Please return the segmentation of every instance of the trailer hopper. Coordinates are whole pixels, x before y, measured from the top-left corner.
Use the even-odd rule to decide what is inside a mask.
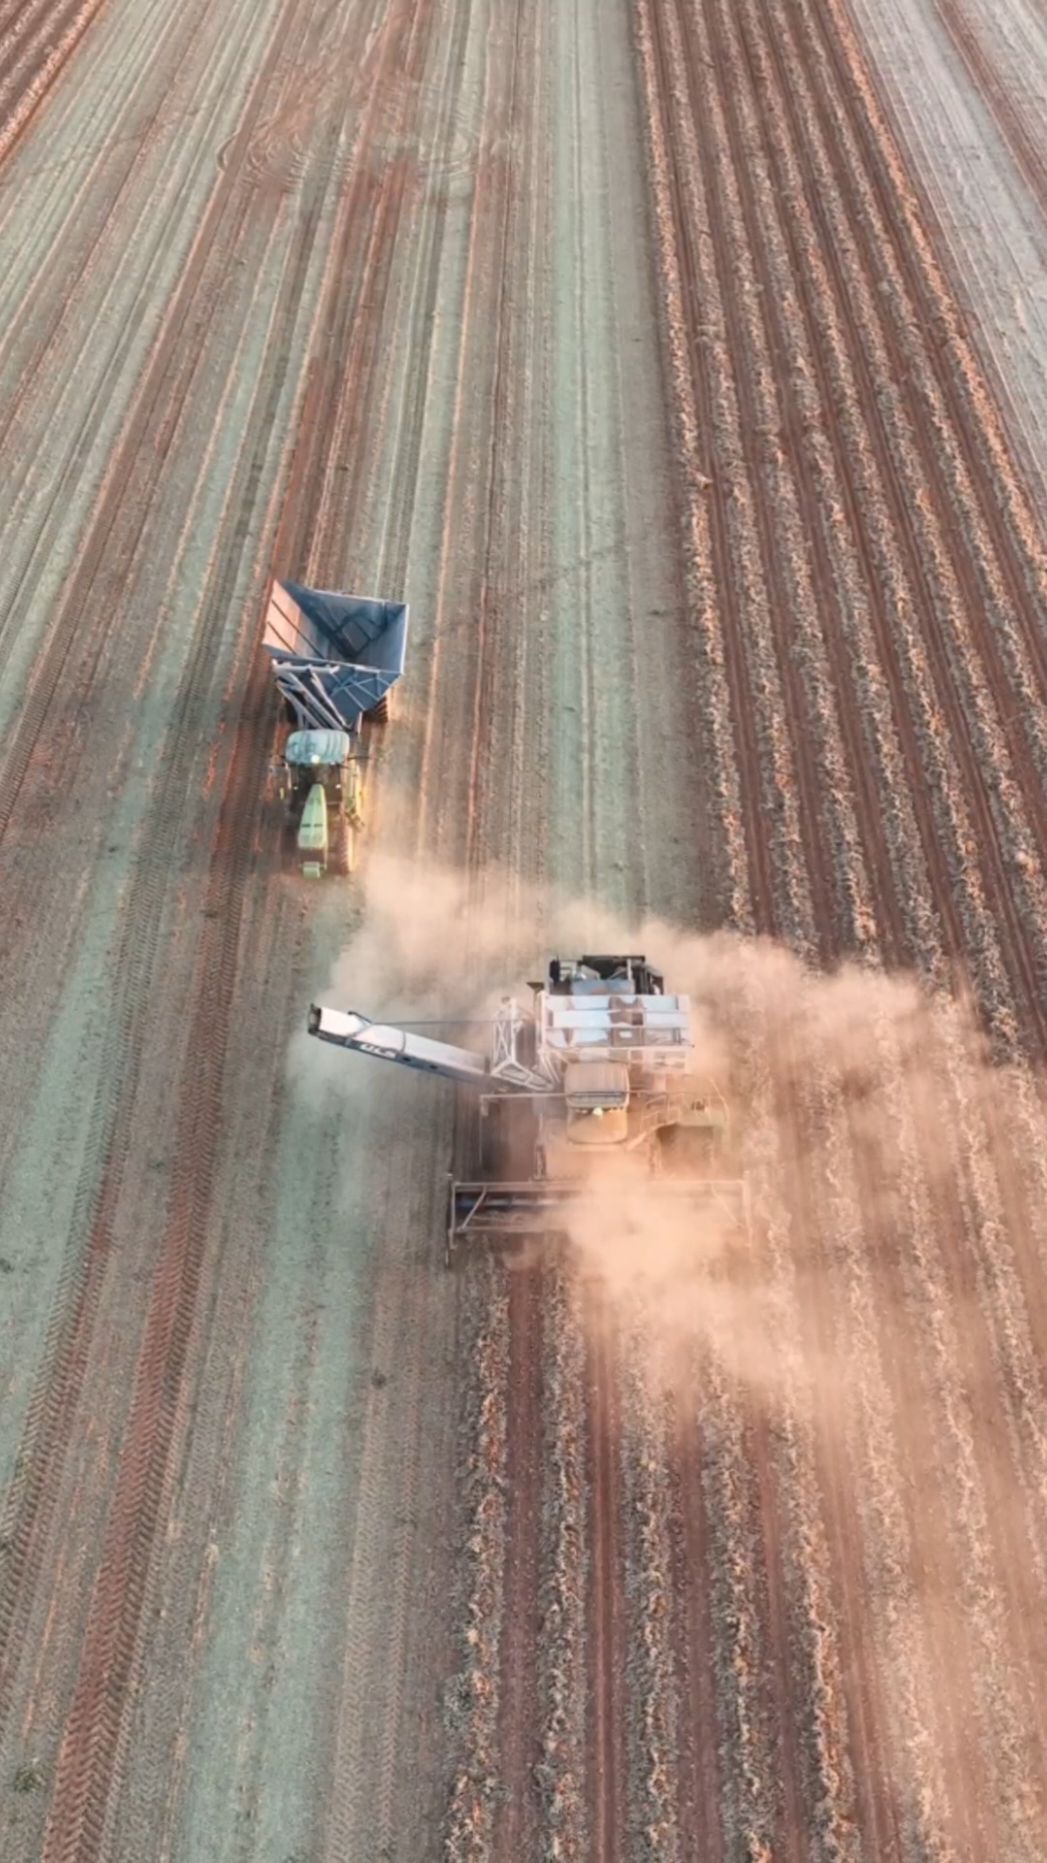
[[[409,612],[407,604],[311,588],[294,582],[272,581],[262,643],[272,662],[276,683],[299,728],[356,731],[363,716],[384,719],[390,690],[404,671]]]

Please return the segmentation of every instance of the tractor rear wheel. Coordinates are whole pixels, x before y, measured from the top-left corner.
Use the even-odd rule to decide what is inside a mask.
[[[285,873],[293,873],[298,867],[297,827],[285,821],[280,828],[279,849],[281,870]]]
[[[333,829],[330,854],[330,864],[332,872],[341,877],[349,875],[352,870],[352,832],[344,814],[340,813],[337,818]]]

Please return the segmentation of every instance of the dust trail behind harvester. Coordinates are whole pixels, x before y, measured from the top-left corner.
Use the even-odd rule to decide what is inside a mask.
[[[464,1045],[483,1046],[482,1030],[470,1031],[508,990],[526,998],[526,979],[541,967],[546,949],[642,949],[692,1001],[696,1070],[719,1081],[730,1104],[738,1164],[750,1179],[755,1235],[744,1246],[713,1211],[696,1226],[693,1215],[668,1213],[642,1190],[589,1194],[575,1208],[570,1229],[584,1274],[597,1279],[615,1310],[640,1310],[666,1378],[698,1348],[717,1352],[726,1371],[754,1390],[776,1391],[785,1377],[795,1398],[795,1357],[781,1349],[782,1298],[816,1298],[820,1279],[845,1270],[843,1225],[857,1226],[864,1255],[896,1260],[909,1227],[928,1223],[939,1205],[970,1213],[986,1186],[973,1183],[971,1145],[991,1156],[1010,1223],[1034,1222],[1047,1130],[1036,1083],[1024,1078],[1022,1145],[999,1144],[1013,1130],[1014,1072],[991,1067],[965,1005],[928,996],[915,980],[857,967],[815,976],[787,951],[768,942],[689,934],[665,922],[626,925],[590,902],[530,894],[498,872],[484,874],[482,888],[462,874],[378,855],[367,866],[364,925],[335,968],[325,999],[334,1005],[459,1027]],[[803,1368],[816,1396],[836,1398],[840,1377],[827,1344]],[[332,1082],[345,1076],[343,1057],[310,1056]],[[977,1129],[963,1136],[957,1102]],[[900,1299],[907,1283],[903,1263],[897,1279]]]
[[[739,1535],[723,1555],[745,1592],[751,1549],[781,1540],[797,1610],[817,1643],[818,1688],[838,1701],[848,1663],[893,1755],[882,1762],[915,1833],[944,1829],[947,1803],[995,1804],[1004,1825],[1041,1768],[1033,1704],[1040,1664],[1046,1662],[1047,1418],[1045,1313],[1039,1291],[1047,1242],[1047,1127],[1041,1083],[1027,1069],[992,1065],[967,1005],[863,966],[818,976],[771,943],[692,935],[661,922],[625,926],[589,903],[531,895],[497,874],[471,878],[377,857],[368,865],[365,926],[337,966],[325,998],[334,1006],[402,1020],[483,1020],[507,990],[526,1002],[526,982],[551,951],[644,951],[675,991],[690,993],[696,1070],[718,1080],[732,1113],[732,1169],[745,1172],[752,1206],[749,1231],[618,1179],[571,1202],[567,1222],[586,1296],[575,1303],[584,1324],[605,1336],[618,1371],[637,1366],[652,1437],[689,1468],[699,1441],[717,1529]],[[380,1092],[380,1071],[309,1042],[295,1064],[352,1094]],[[846,1564],[855,1592],[837,1647],[826,1625],[832,1572]],[[764,1499],[756,1499],[751,1457],[764,1456]],[[483,1049],[483,1031],[463,1028],[453,1038]],[[638,1437],[639,1467],[654,1466]]]

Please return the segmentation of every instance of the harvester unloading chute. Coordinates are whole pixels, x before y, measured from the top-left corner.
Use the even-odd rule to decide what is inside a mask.
[[[551,961],[545,985],[534,985],[534,1013],[528,1018],[506,997],[491,1023],[490,1051],[482,1054],[362,1015],[313,1005],[308,1030],[320,1039],[479,1090],[477,1143],[458,1155],[450,1183],[447,1255],[472,1238],[503,1245],[522,1238],[569,1233],[569,1205],[600,1185],[647,1183],[645,1195],[664,1196],[677,1206],[716,1208],[717,1219],[745,1228],[749,1217],[745,1181],[725,1170],[729,1127],[726,1099],[714,1083],[694,1075],[689,998],[665,992],[663,978],[641,957],[598,956]],[[475,1128],[463,1117],[460,1132]]]

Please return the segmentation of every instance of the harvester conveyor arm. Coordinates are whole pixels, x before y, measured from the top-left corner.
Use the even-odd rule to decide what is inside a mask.
[[[461,1083],[489,1088],[493,1085],[485,1057],[471,1051],[409,1032],[395,1026],[376,1023],[361,1014],[312,1005],[309,1014],[309,1032],[328,1042]]]

